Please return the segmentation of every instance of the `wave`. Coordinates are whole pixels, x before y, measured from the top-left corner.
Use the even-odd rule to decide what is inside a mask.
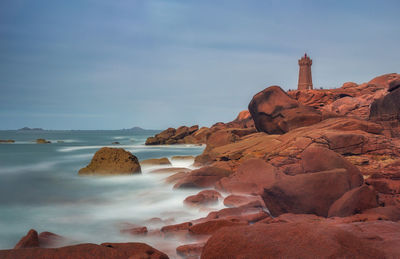
[[[34,164],[27,165],[21,166],[1,167],[0,168],[0,174],[19,173],[23,173],[29,171],[40,171],[47,170],[53,167],[60,162],[58,161],[52,161],[50,162],[42,162]]]

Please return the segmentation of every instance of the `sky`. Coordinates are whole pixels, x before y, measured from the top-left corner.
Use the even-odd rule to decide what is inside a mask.
[[[314,59],[312,68],[314,88],[335,88],[348,81],[359,83],[366,82],[381,74],[400,72],[400,18],[400,0],[375,1],[247,0],[181,0],[68,0],[1,0],[0,5],[0,129],[17,129],[25,126],[49,129],[118,129],[136,126],[151,129],[161,129],[183,125],[209,126],[220,121],[227,122],[233,120],[241,110],[245,110],[253,95],[271,85],[279,85],[285,90],[297,88],[298,70],[297,60],[306,52]]]

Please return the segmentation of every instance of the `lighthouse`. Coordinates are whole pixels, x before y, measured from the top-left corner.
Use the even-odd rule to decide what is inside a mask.
[[[312,77],[311,70],[312,61],[309,56],[305,53],[303,57],[299,60],[298,59],[299,69],[298,89],[299,90],[306,90],[313,89]]]

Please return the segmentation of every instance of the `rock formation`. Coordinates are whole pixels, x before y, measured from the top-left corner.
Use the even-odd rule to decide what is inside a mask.
[[[96,152],[88,166],[79,170],[79,175],[111,175],[128,174],[132,174],[141,173],[141,168],[137,157],[133,155],[129,152],[121,148],[113,148],[103,147]]]

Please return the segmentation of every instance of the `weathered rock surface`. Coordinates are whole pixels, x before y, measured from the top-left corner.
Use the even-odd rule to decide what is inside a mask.
[[[348,231],[348,227],[342,228],[322,223],[314,222],[312,223],[305,223],[261,224],[224,228],[216,232],[207,242],[203,249],[201,259],[216,258],[325,258],[394,258],[400,256],[399,248],[395,245],[400,238],[396,233],[400,228],[400,223],[394,223],[389,226],[384,222],[375,222],[376,227],[382,226],[386,226],[386,232],[379,231],[375,234],[375,238],[371,238],[371,235],[363,235],[362,231],[356,229],[357,226],[361,226],[366,229],[370,227],[368,223],[357,223],[352,231]]]
[[[302,170],[299,166],[300,155],[307,147],[314,146],[324,147],[347,157],[354,157],[368,161],[359,166],[367,173],[383,166],[381,159],[374,159],[379,156],[388,159],[399,156],[400,146],[400,142],[381,135],[382,127],[378,124],[357,119],[347,118],[331,118],[311,126],[299,128],[282,135],[270,135],[263,133],[250,134],[233,143],[213,148],[206,148],[201,156],[196,157],[195,162],[196,165],[207,164],[223,161],[235,170],[240,163],[251,158],[260,158],[279,168],[287,174]]]
[[[376,122],[381,124],[385,130],[385,134],[392,137],[400,137],[400,106],[399,102],[400,94],[400,75],[399,79],[392,81],[390,92],[386,95],[374,101],[371,105],[369,119]]]
[[[269,188],[266,188],[262,196],[266,205],[273,217],[285,213],[312,214],[327,217],[330,206],[346,192],[351,189],[349,181],[349,175],[345,169],[334,169],[334,170],[305,174],[300,174],[293,176],[289,176],[277,182]]]
[[[194,225],[189,228],[189,233],[193,235],[210,235],[212,234],[221,228],[226,227],[236,226],[243,225],[248,225],[248,222],[246,221],[234,219],[229,219],[231,220],[225,219],[214,219],[216,220],[211,220],[200,223]]]
[[[285,175],[277,170],[277,169],[263,160],[259,159],[249,159],[241,164],[237,169],[235,173],[227,177],[222,178],[216,185],[217,189],[233,193],[258,194],[262,192],[264,188],[271,186],[275,181],[280,179],[284,177]]]
[[[169,257],[165,254],[144,243],[104,243],[100,245],[92,244],[82,244],[57,248],[31,248],[7,250],[0,250],[0,258],[5,259],[29,259],[33,258],[54,259],[86,259],[90,258],[107,259],[143,258],[152,259],[168,259]]]
[[[111,148],[105,147],[100,149],[96,152],[88,166],[79,170],[79,174],[84,175],[107,175],[128,174],[132,174],[141,173],[141,168],[137,157],[133,155],[129,152],[121,148]]]

